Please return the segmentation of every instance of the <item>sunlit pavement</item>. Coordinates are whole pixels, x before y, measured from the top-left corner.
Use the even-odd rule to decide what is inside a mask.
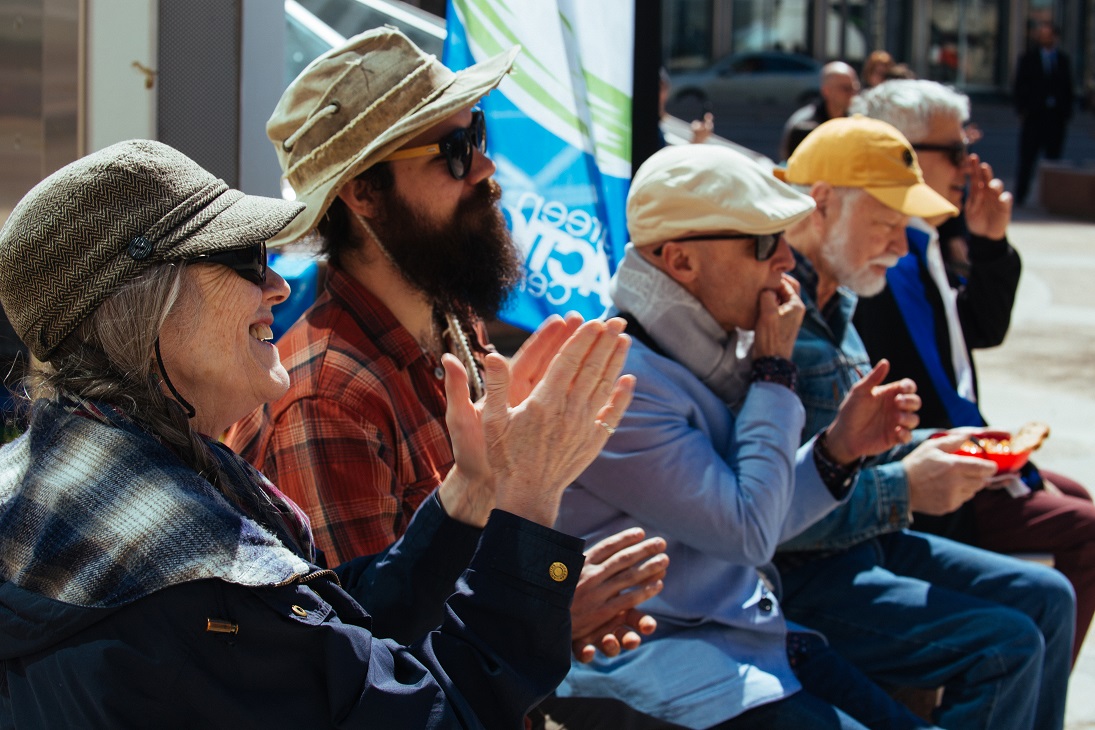
[[[1048,216],[1038,208],[1018,210],[1008,236],[1023,258],[1023,270],[1009,334],[1001,347],[975,352],[982,408],[990,424],[1012,429],[1031,419],[1048,422],[1052,433],[1034,459],[1040,464],[1075,478],[1090,489],[1095,488],[1095,223]],[[1066,718],[1067,730],[1095,729],[1095,640],[1089,635],[1071,679]]]

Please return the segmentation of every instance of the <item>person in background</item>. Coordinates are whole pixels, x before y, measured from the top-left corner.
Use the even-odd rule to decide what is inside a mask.
[[[672,86],[670,76],[664,66],[659,68],[659,133],[662,148],[668,145],[662,125],[668,115],[666,107],[671,91]],[[692,120],[690,124],[691,132],[690,142],[697,144],[705,143],[714,132],[714,114],[706,108],[701,119]]]
[[[917,75],[909,65],[905,63],[895,63],[886,71],[884,80],[916,79]]]
[[[860,89],[859,79],[854,68],[841,61],[834,61],[823,65],[820,74],[820,97],[816,102],[807,105],[794,112],[784,125],[780,145],[780,160],[787,160],[798,145],[812,130],[827,120],[845,116],[851,101]]]
[[[266,242],[303,213],[301,203],[243,195],[165,144],[137,139],[117,144],[67,165],[27,193],[0,230],[0,299],[17,333],[37,360],[28,384],[33,401],[27,433],[0,450],[0,667],[4,688],[0,722],[5,727],[144,727],[151,722],[178,727],[518,727],[526,711],[562,679],[570,660],[569,606],[583,560],[581,541],[552,530],[562,491],[600,448],[628,405],[634,381],[617,377],[629,344],[621,322],[589,322],[574,332],[520,403],[506,404],[516,386],[505,359],[493,354],[486,359],[487,398],[480,408],[469,401],[464,370],[455,358],[445,357],[448,417],[458,455],[442,504],[436,496],[422,505],[403,539],[383,557],[328,569],[315,550],[307,517],[265,477],[216,440],[226,427],[262,402],[283,395],[289,382],[271,338],[272,308],[290,293],[285,281],[266,266]],[[358,602],[373,594],[395,594],[396,616],[369,615]],[[377,626],[417,623],[416,640],[404,646],[385,638]],[[441,587],[433,576],[438,570],[460,574],[460,580]],[[423,624],[437,601],[445,605],[441,621]]]
[[[912,443],[868,464],[848,502],[782,546],[775,562],[782,574],[787,616],[824,633],[836,650],[885,687],[945,688],[933,718],[942,727],[1050,729],[1062,727],[1073,637],[1075,597],[1070,583],[1057,571],[909,529],[913,513],[948,514],[986,486],[996,467],[991,462],[954,454],[966,437],[964,433]],[[799,372],[797,391],[806,409],[805,441],[829,426],[845,396],[871,365],[852,318],[858,297],[874,296],[886,287],[886,272],[908,253],[906,226],[910,215],[927,219],[958,213],[955,206],[925,183],[914,148],[894,126],[858,115],[828,122],[817,129],[775,175],[811,194],[818,206],[810,217],[784,233],[796,256],[795,276],[807,311],[792,355]]]
[[[886,359],[891,364],[890,377],[907,377],[917,381],[924,404],[920,413],[922,426],[944,429],[962,426],[985,427],[978,404],[977,379],[972,349],[1000,346],[1008,330],[1021,268],[1019,253],[1006,241],[1007,226],[1011,217],[1011,195],[976,154],[968,154],[965,126],[969,113],[969,98],[939,83],[924,80],[889,82],[859,96],[852,109],[894,125],[913,144],[927,184],[966,213],[968,269],[958,278],[949,266],[937,232],[943,218],[911,218],[906,233],[910,253],[887,272],[887,287],[877,296],[860,299],[853,320],[872,361]],[[1034,491],[1017,497],[1002,488],[982,490],[953,513],[940,517],[916,515],[916,528],[1002,553],[1051,553],[1055,565],[1071,582],[1078,599],[1072,657],[1075,664],[1095,610],[1095,505],[1085,487],[1066,477],[1031,465],[1024,468],[1023,479]]]
[[[888,73],[896,63],[893,57],[886,50],[875,50],[868,56],[863,65],[861,76],[864,91],[874,87],[885,81]]]
[[[1014,103],[1020,119],[1019,158],[1015,189],[1015,202],[1023,206],[1029,192],[1039,154],[1043,154],[1046,160],[1059,160],[1062,155],[1068,123],[1072,115],[1074,96],[1071,62],[1069,55],[1058,47],[1058,31],[1050,23],[1039,23],[1033,30],[1033,43],[1018,61],[1013,90]]]

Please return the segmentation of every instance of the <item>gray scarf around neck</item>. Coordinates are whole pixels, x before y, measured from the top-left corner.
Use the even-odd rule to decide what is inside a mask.
[[[631,243],[626,246],[624,256],[610,284],[610,294],[617,309],[634,316],[658,346],[677,362],[684,366],[734,410],[741,406],[751,381],[753,332],[740,330],[728,334],[695,297],[667,275],[642,257]]]

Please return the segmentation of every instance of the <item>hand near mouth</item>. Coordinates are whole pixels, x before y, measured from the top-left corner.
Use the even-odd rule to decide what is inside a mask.
[[[1011,220],[1013,200],[1011,193],[1006,191],[1002,180],[993,177],[993,172],[990,165],[981,161],[978,155],[970,154],[968,163],[970,172],[969,183],[969,195],[965,207],[965,215],[968,228],[971,234],[994,240],[1005,239],[1007,227]]]
[[[754,357],[759,358],[772,356],[790,359],[800,326],[805,314],[805,307],[799,295],[799,283],[787,274],[782,274],[779,288],[762,290],[759,296],[759,314],[757,320],[753,350]]]

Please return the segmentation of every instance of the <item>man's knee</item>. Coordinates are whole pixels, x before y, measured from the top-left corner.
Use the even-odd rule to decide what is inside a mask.
[[[981,652],[988,660],[992,666],[992,672],[1004,676],[1040,671],[1045,656],[1045,641],[1042,631],[1032,618],[1019,611],[1006,606],[1001,606],[987,612],[983,618],[989,644],[983,647]]]
[[[1070,581],[1059,570],[1038,564],[1024,564],[1029,574],[1029,588],[1024,590],[1025,600],[1032,601],[1036,604],[1036,610],[1030,613],[1043,628],[1064,624],[1071,625],[1075,616],[1076,598],[1075,591]]]

